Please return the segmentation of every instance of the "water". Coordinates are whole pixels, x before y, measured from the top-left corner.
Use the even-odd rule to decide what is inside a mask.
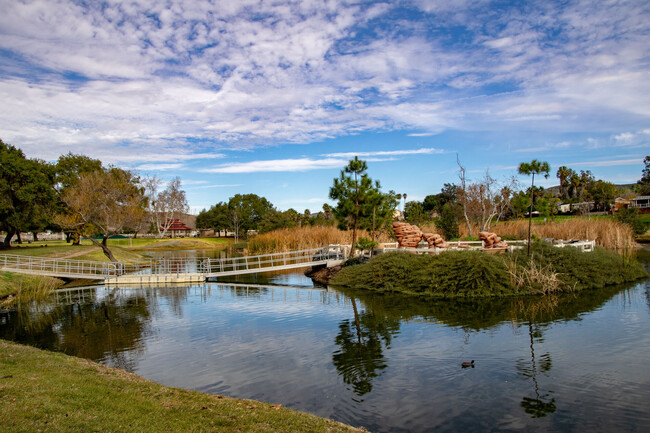
[[[375,296],[367,293],[318,288],[297,272],[196,286],[114,290],[98,287],[61,292],[50,302],[0,314],[0,338],[84,357],[127,370],[166,385],[275,403],[379,432],[480,431],[646,431],[650,418],[650,376],[647,363],[650,357],[650,283],[645,282],[562,298],[463,302],[453,301],[424,301],[400,296]],[[461,362],[475,360],[475,368],[461,368]]]

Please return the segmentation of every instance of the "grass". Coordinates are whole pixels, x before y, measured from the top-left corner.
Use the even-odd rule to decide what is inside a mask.
[[[49,295],[52,290],[63,285],[63,281],[55,278],[30,275],[7,272],[0,272],[0,305],[8,305],[20,302],[26,302],[43,299]]]
[[[248,249],[251,254],[261,254],[309,249],[322,247],[332,244],[344,244],[349,245],[352,241],[352,231],[343,231],[331,226],[310,226],[306,227],[299,227],[288,229],[280,229],[255,236],[248,241]],[[391,242],[388,236],[382,235],[379,240],[381,242]],[[358,231],[358,237],[370,237],[365,231]]]
[[[139,249],[181,250],[188,249],[207,249],[224,248],[233,240],[225,238],[168,238],[164,239],[146,238],[138,238],[134,239],[113,239],[108,241],[108,246],[118,246],[126,248]]]
[[[597,245],[612,250],[618,251],[630,249],[636,247],[635,236],[630,227],[611,218],[596,218],[573,217],[555,221],[550,221],[532,224],[532,234],[539,238],[595,240]],[[500,222],[489,230],[497,233],[501,236],[509,236],[519,239],[527,239],[529,220],[520,220]],[[466,225],[460,224],[461,237],[469,235]],[[477,234],[477,228],[473,228]]]
[[[181,431],[186,432],[347,432],[362,431],[337,422],[284,408],[278,405],[205,394],[160,385],[124,371],[100,365],[90,361],[57,353],[49,352],[0,340],[0,414],[3,431],[8,432],[126,431],[143,432]]]
[[[556,248],[538,241],[534,246],[531,260],[523,250],[511,254],[497,256],[478,251],[450,251],[436,256],[420,255],[398,252],[379,255],[362,265],[345,267],[332,279],[331,284],[357,289],[364,289],[379,292],[392,292],[450,298],[494,297],[541,294],[545,295],[591,289],[647,278],[648,274],[637,261],[602,248],[596,248],[594,252],[584,253],[575,248]]]

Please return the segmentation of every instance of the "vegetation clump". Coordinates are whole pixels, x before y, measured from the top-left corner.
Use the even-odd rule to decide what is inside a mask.
[[[372,258],[367,264],[342,268],[341,272],[332,279],[331,284],[358,289],[364,289],[380,292],[392,292],[439,297],[492,297],[560,293],[599,288],[647,277],[647,273],[637,261],[600,248],[591,253],[584,253],[572,247],[556,248],[541,242],[536,242],[529,258],[525,251],[499,256],[477,251],[449,251],[437,256],[409,254],[400,252],[388,253]]]

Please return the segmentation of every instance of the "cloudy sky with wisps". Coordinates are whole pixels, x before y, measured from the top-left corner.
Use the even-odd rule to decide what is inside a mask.
[[[0,139],[21,148],[28,156],[53,161],[66,152],[80,153],[147,175],[182,179],[192,208],[201,209],[238,193],[262,194],[280,208],[320,209],[334,177],[354,154],[368,161],[370,175],[388,188],[417,199],[439,191],[444,183],[457,181],[456,154],[467,168],[470,177],[479,178],[487,170],[500,180],[515,174],[519,162],[539,159],[548,161],[554,171],[562,164],[616,183],[634,182],[640,177],[644,156],[650,153],[650,3],[643,0],[490,1],[482,0],[344,1],[184,0],[136,1],[0,0]]]

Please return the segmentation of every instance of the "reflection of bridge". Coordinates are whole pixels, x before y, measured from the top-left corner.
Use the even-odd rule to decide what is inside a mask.
[[[343,262],[349,254],[349,246],[331,245],[323,248],[250,256],[217,259],[205,258],[181,258],[135,261],[125,261],[116,263],[13,255],[0,255],[0,270],[28,274],[75,279],[103,280],[107,283],[123,283],[194,282],[203,281],[207,278],[266,272],[315,266],[333,266]]]

